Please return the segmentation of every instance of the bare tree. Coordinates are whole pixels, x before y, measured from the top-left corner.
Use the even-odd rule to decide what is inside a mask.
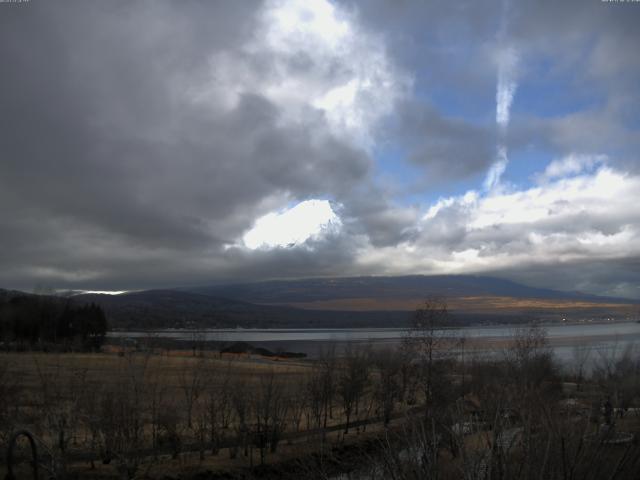
[[[376,369],[376,374],[374,377],[373,394],[377,407],[378,412],[382,414],[384,425],[388,425],[391,419],[395,406],[396,402],[400,400],[401,394],[401,375],[403,359],[400,351],[395,349],[385,349],[373,353],[373,363]]]
[[[273,370],[268,373],[261,375],[257,391],[253,392],[251,405],[253,424],[252,432],[254,436],[254,442],[258,448],[260,453],[260,463],[264,463],[266,449],[268,446],[271,453],[275,453],[279,442],[284,431],[288,408],[288,404],[282,383],[277,379]]]
[[[5,447],[7,442],[12,434],[16,423],[18,419],[16,415],[17,405],[19,405],[20,388],[16,380],[15,376],[11,371],[11,365],[5,358],[3,354],[0,357],[0,447]]]
[[[627,344],[623,350],[617,341],[613,346],[598,350],[598,357],[594,363],[593,376],[606,396],[611,398],[617,408],[618,413],[623,415],[626,410],[629,401],[640,393],[640,357],[634,344]]]
[[[178,379],[179,387],[183,396],[184,405],[187,416],[187,428],[193,429],[193,411],[196,404],[204,389],[204,379],[206,363],[206,359],[198,359],[195,363],[189,362],[184,362],[179,371]]]
[[[408,480],[437,479],[441,477],[441,465],[439,451],[439,436],[431,424],[418,421],[408,421],[399,432],[387,431],[381,445],[380,459],[378,468],[370,468],[369,479]]]
[[[417,377],[420,383],[427,413],[429,413],[434,404],[434,384],[441,373],[437,368],[437,362],[445,356],[444,348],[452,343],[441,329],[451,324],[451,319],[445,299],[432,297],[426,299],[422,305],[414,312],[410,327],[403,340],[404,346],[411,356],[417,368]]]
[[[167,390],[167,380],[164,374],[165,370],[162,366],[158,366],[154,374],[149,377],[147,384],[146,404],[151,436],[151,446],[153,451],[154,457],[158,457],[160,443],[163,430],[163,413],[169,409],[169,396]]]
[[[81,403],[82,394],[86,389],[86,369],[70,369],[62,364],[60,356],[56,355],[46,365],[41,362],[37,356],[33,358],[39,380],[38,403],[42,416],[43,425],[47,430],[41,434],[42,445],[49,453],[51,460],[51,465],[47,467],[53,475],[62,476],[66,475],[68,451],[81,419],[78,413]]]
[[[202,411],[209,441],[211,445],[211,451],[212,455],[216,455],[224,438],[224,432],[229,428],[232,415],[231,389],[231,366],[227,364],[227,368],[223,371],[216,369],[209,369],[207,372],[205,389],[202,398]]]
[[[334,398],[336,391],[336,380],[335,376],[337,364],[337,360],[335,344],[331,344],[326,350],[321,352],[318,360],[318,364],[320,368],[320,374],[318,379],[320,383],[323,415],[323,428],[327,428],[328,419],[333,417],[332,412]]]
[[[583,345],[575,345],[572,350],[572,368],[578,391],[580,390],[585,376],[585,370],[592,352],[591,347]]]
[[[325,389],[323,384],[325,372],[318,364],[314,364],[306,379],[306,390],[308,402],[307,417],[307,428],[315,428],[320,429],[322,425],[322,421],[325,404]]]
[[[133,478],[136,474],[143,458],[146,395],[145,391],[150,355],[141,356],[131,353],[121,357],[123,362],[119,367],[122,375],[116,378],[114,382],[103,386],[103,394],[100,406],[100,430],[104,452],[104,462],[110,462],[115,459],[119,470],[124,478]]]
[[[503,353],[508,373],[508,379],[516,386],[515,398],[521,400],[527,397],[528,393],[536,390],[546,379],[556,379],[556,366],[553,360],[553,353],[548,347],[547,331],[536,324],[518,328],[514,332],[510,344]]]
[[[344,434],[349,433],[350,422],[353,413],[358,414],[360,404],[366,388],[369,382],[369,357],[368,350],[354,347],[353,344],[348,344],[344,355],[343,364],[338,375],[337,386],[337,391],[342,403],[344,416],[346,420]]]
[[[236,438],[233,447],[229,449],[230,458],[236,458],[238,446],[243,448],[245,457],[249,454],[248,449],[248,429],[249,403],[249,391],[243,379],[234,376],[229,383],[229,396],[232,408],[233,416],[232,424],[235,430]]]
[[[291,431],[297,434],[300,430],[303,416],[310,408],[310,398],[306,383],[306,377],[300,376],[286,385],[285,393],[289,410],[289,416],[291,424]]]

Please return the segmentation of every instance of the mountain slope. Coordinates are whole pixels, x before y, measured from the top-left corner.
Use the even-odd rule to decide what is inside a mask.
[[[458,324],[518,322],[539,319],[554,321],[564,318],[635,318],[639,303],[628,300],[530,287],[506,280],[481,276],[439,276],[363,277],[274,281],[184,289],[139,291],[118,295],[82,294],[71,297],[74,303],[96,303],[103,307],[113,328],[181,328],[185,327],[234,328],[238,326],[246,328],[292,328],[395,327],[407,325],[411,312],[428,296],[444,296]],[[13,295],[17,292],[0,291],[0,298]]]
[[[601,303],[634,303],[630,300],[608,298],[574,292],[566,292],[525,286],[511,281],[493,277],[464,275],[441,275],[437,276],[363,277],[272,281],[219,286],[209,286],[190,288],[192,292],[263,304],[303,304],[352,299],[374,299],[379,301],[405,299],[423,299],[428,296],[442,296],[450,299],[487,297],[525,299],[568,300]]]
[[[150,290],[117,295],[91,294],[77,295],[73,297],[74,302],[85,303],[95,303],[103,307],[113,326],[121,328],[165,328],[204,327],[233,328],[240,326],[245,328],[306,327],[383,326],[404,324],[407,320],[407,312],[338,312],[302,310],[284,306],[257,305],[246,302],[176,290]]]

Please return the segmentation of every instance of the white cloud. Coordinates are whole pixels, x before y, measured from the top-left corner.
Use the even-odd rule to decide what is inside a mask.
[[[483,197],[475,206],[469,226],[470,230],[509,224],[529,224],[542,221],[557,220],[583,212],[593,217],[599,213],[614,212],[619,208],[621,212],[628,212],[629,199],[639,196],[632,188],[638,184],[637,179],[628,177],[617,171],[603,167],[591,175],[583,175],[568,179],[560,179],[546,185],[515,192]]]
[[[578,174],[576,168],[560,167],[552,169],[559,174],[575,174],[569,178],[552,178],[543,184],[522,190],[490,192],[482,194],[472,190],[463,195],[441,199],[429,208],[419,224],[420,234],[413,242],[383,249],[364,248],[358,260],[363,267],[373,268],[383,265],[386,273],[461,273],[495,271],[533,263],[558,264],[585,261],[620,259],[640,255],[640,210],[636,209],[640,201],[640,177],[630,175],[601,163],[602,157],[592,156],[594,163],[600,165],[595,171]],[[582,166],[590,162],[577,162]]]
[[[341,220],[332,209],[329,200],[314,200],[302,201],[291,208],[279,213],[270,213],[258,219],[252,229],[244,235],[243,242],[249,249],[285,247],[302,244],[309,239],[316,239],[324,235],[337,232],[341,226]]]
[[[496,121],[499,131],[499,136],[497,148],[497,157],[487,173],[484,183],[485,190],[493,190],[499,186],[501,178],[505,171],[508,165],[508,159],[507,148],[505,144],[505,138],[507,129],[510,119],[510,110],[517,87],[516,76],[516,72],[519,59],[515,48],[510,46],[501,49],[498,53],[497,63],[498,75],[496,89]]]
[[[518,56],[516,50],[512,47],[508,47],[501,50],[498,55],[498,76],[496,92],[496,122],[500,128],[506,128],[510,120],[510,110],[517,87],[516,76],[516,71],[518,63]]]
[[[314,110],[325,115],[333,134],[356,143],[360,147],[371,148],[373,144],[372,129],[382,117],[391,113],[396,102],[404,96],[411,83],[409,77],[395,66],[388,56],[382,39],[361,28],[353,15],[325,0],[271,0],[266,3],[257,30],[251,39],[239,48],[240,52],[221,52],[211,57],[211,75],[204,84],[192,85],[189,91],[192,101],[233,108],[242,94],[247,92],[260,94],[276,104],[283,113],[282,121],[300,123]]]
[[[118,290],[75,290],[71,292],[73,293],[73,295],[89,294],[112,295],[119,295],[130,292],[126,290],[116,291]],[[61,291],[61,293],[66,293],[66,291]]]
[[[461,197],[454,197],[442,198],[437,201],[436,204],[431,206],[423,217],[423,221],[427,221],[437,216],[440,211],[445,208],[450,207],[456,204],[470,205],[476,203],[478,198],[478,193],[473,190],[467,192]]]
[[[581,173],[607,161],[607,155],[589,155],[572,153],[560,159],[552,161],[546,168],[543,174],[537,177],[538,181],[547,181],[551,179],[570,176]]]
[[[485,190],[492,190],[497,187],[500,183],[501,178],[505,171],[508,164],[507,150],[506,147],[502,145],[498,147],[498,152],[496,161],[491,166],[484,180],[484,186]]]

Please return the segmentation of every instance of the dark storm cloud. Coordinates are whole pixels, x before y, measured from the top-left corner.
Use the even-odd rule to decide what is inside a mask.
[[[336,209],[342,219],[345,233],[355,238],[360,237],[366,237],[373,247],[393,246],[412,239],[415,235],[416,225],[419,215],[418,208],[394,206],[389,194],[384,189],[370,186],[357,189],[344,198],[346,202]]]
[[[398,138],[406,150],[408,160],[425,168],[429,183],[453,179],[464,179],[480,173],[484,173],[494,160],[495,152],[495,129],[475,125],[462,119],[448,118],[433,108],[417,103],[404,103],[398,111]]]
[[[254,32],[259,5],[245,2],[224,5],[200,2],[113,2],[97,4],[85,2],[35,3],[2,11],[0,34],[0,58],[6,67],[0,77],[0,94],[3,107],[0,143],[3,158],[0,170],[3,222],[3,284],[28,287],[30,282],[85,283],[116,280],[135,287],[129,276],[144,285],[157,269],[167,283],[187,278],[183,271],[191,269],[197,258],[210,269],[200,275],[235,274],[222,248],[246,231],[257,216],[287,199],[343,194],[368,171],[371,162],[361,150],[332,136],[320,111],[308,111],[301,123],[282,122],[282,108],[255,91],[240,92],[237,104],[227,111],[214,103],[188,101],[189,88],[209,82],[212,58],[221,51],[247,56],[237,48]],[[269,75],[270,58],[249,58],[251,75]],[[256,257],[256,268],[262,272],[262,265],[283,262],[281,254],[275,254],[273,263]],[[205,257],[220,257],[222,265],[210,264]],[[250,267],[241,264],[237,270],[250,274]]]
[[[375,149],[361,139],[373,134],[373,144],[388,143],[405,153],[401,160],[421,172],[406,188],[413,195],[418,184],[430,198],[451,196],[450,184],[481,178],[495,159],[496,47],[506,40],[520,55],[518,81],[525,86],[531,79],[559,86],[576,107],[539,116],[520,109],[517,93],[507,140],[510,152],[533,145],[558,159],[572,152],[608,155],[607,164],[633,185],[640,166],[638,124],[640,61],[638,56],[640,7],[602,2],[511,1],[503,18],[504,1],[339,2],[340,14],[354,31],[355,48],[339,43],[330,53],[292,36],[275,49],[269,46],[262,2],[37,2],[0,4],[0,266],[0,286],[29,288],[37,284],[98,289],[144,288],[243,279],[372,273],[427,273],[448,268],[457,253],[476,250],[480,263],[469,262],[469,271],[487,271],[495,258],[496,272],[543,284],[552,276],[560,289],[572,275],[580,275],[583,289],[633,293],[638,281],[638,252],[630,246],[640,222],[633,210],[617,203],[600,210],[584,199],[564,206],[561,187],[538,185],[540,193],[530,192],[529,207],[538,202],[552,213],[534,221],[510,221],[474,228],[478,218],[496,213],[491,208],[457,198],[430,218],[422,219],[430,205],[406,205],[401,188],[390,188],[377,180]],[[342,231],[295,247],[250,251],[237,243],[259,216],[309,198],[330,199],[343,224]],[[351,130],[316,105],[313,96],[347,84],[353,77],[358,85],[376,85],[354,95],[353,112],[337,112],[358,125]],[[398,81],[397,98],[381,87]],[[597,250],[576,238],[603,241]],[[531,232],[544,239],[543,246],[532,241]],[[553,262],[558,257],[570,258],[560,267]],[[602,180],[599,189],[615,188]],[[498,37],[505,18],[505,33]]]
[[[478,2],[471,0],[464,0],[454,3],[443,0],[398,2],[393,0],[371,0],[364,5],[360,2],[347,0],[340,3],[357,12],[359,19],[374,30],[384,34],[393,58],[410,71],[416,72],[426,83],[425,95],[431,95],[434,90],[445,90],[451,88],[462,101],[478,102],[479,98],[474,94],[490,91],[495,87],[495,66],[491,64],[487,47],[494,42],[499,28],[501,7],[501,1]],[[489,108],[493,108],[493,97],[479,99]]]

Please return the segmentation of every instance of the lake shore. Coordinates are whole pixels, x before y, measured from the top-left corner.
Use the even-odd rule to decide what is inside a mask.
[[[289,352],[304,353],[309,358],[316,358],[333,347],[341,353],[349,343],[369,344],[376,349],[398,347],[408,331],[403,328],[355,329],[333,329],[258,329],[158,330],[150,332],[132,331],[116,331],[109,334],[109,343],[123,346],[141,344],[151,344],[170,349],[213,348],[235,342],[246,342],[256,347],[268,349],[273,352]],[[622,351],[629,346],[640,342],[640,324],[633,322],[586,322],[541,325],[547,333],[548,346],[554,351],[561,361],[569,360],[573,355],[572,351],[581,346],[595,350],[605,349]],[[451,339],[455,349],[462,351],[460,340],[464,338],[464,348],[467,353],[486,354],[499,351],[509,347],[514,333],[524,325],[492,326],[487,326],[441,329],[438,334]]]

